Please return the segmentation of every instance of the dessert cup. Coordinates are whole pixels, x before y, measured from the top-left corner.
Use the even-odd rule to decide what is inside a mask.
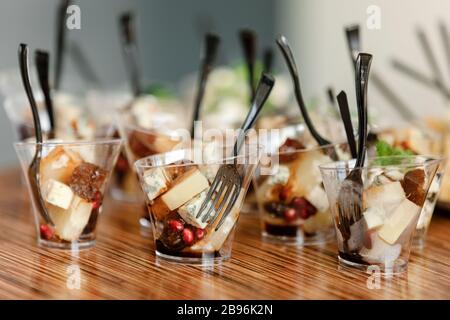
[[[412,239],[430,186],[437,170],[444,159],[431,156],[405,156],[370,157],[364,167],[353,169],[356,160],[336,162],[320,165],[320,169],[333,216],[338,245],[338,255],[340,264],[366,270],[368,266],[375,266],[384,274],[404,272],[407,268]],[[350,172],[354,172],[352,176],[361,175],[362,184],[356,182],[348,177]]]
[[[128,163],[132,164],[139,159],[149,156],[168,152],[180,147],[185,144],[183,137],[178,134],[178,130],[184,128],[183,123],[180,123],[179,116],[174,113],[167,113],[159,112],[145,116],[147,119],[150,115],[151,120],[142,119],[145,113],[137,115],[127,110],[124,110],[118,113],[118,125],[120,136],[124,139],[125,143],[124,147],[127,163],[124,157],[120,158],[121,169],[120,174],[115,176],[123,193],[126,194],[128,200],[136,202],[141,202],[144,206],[144,200],[141,194],[135,171],[131,166],[127,166]],[[147,211],[143,209],[142,216],[139,220],[142,227],[146,228],[150,228],[150,222]],[[190,138],[186,143],[190,144]],[[141,119],[137,120],[139,116]]]
[[[401,128],[394,128],[382,130],[376,134],[377,140],[381,140],[396,148],[403,150],[415,155],[422,154],[441,156],[444,151],[444,139],[442,135],[426,128],[412,127],[405,127]],[[425,246],[427,231],[440,194],[443,178],[445,175],[446,161],[443,161],[440,165],[432,182],[420,215],[413,240],[413,249],[421,249]],[[375,147],[369,149],[369,153],[376,154]]]
[[[63,249],[79,249],[92,247],[95,243],[97,221],[102,209],[102,202],[111,172],[117,159],[121,144],[121,139],[107,140],[63,142],[57,141],[46,141],[40,144],[42,151],[39,167],[39,184],[36,189],[29,175],[29,167],[34,157],[37,144],[33,142],[19,142],[14,144],[24,174],[32,204],[37,233],[38,245],[45,247]],[[41,212],[39,203],[40,199],[51,221],[45,220],[45,213]],[[38,194],[33,190],[41,190]]]
[[[270,164],[272,170],[268,176],[260,174],[264,168],[263,164],[260,165],[258,172],[255,176],[254,183],[260,217],[262,236],[267,240],[276,242],[281,244],[304,245],[322,244],[331,241],[335,238],[332,218],[326,194],[323,188],[322,179],[318,165],[332,161],[331,155],[335,155],[339,159],[348,159],[347,144],[305,147],[298,139],[287,138],[283,144],[268,154],[269,162],[265,158],[264,163]]]
[[[137,161],[135,165],[146,200],[152,227],[155,244],[156,255],[167,260],[183,263],[196,264],[210,264],[219,263],[230,258],[234,231],[247,190],[254,172],[258,164],[261,149],[255,146],[247,148],[236,157],[225,157],[232,153],[232,148],[216,148],[216,152],[210,153],[210,147],[182,149],[141,159]],[[205,221],[203,214],[197,218],[200,207],[207,196],[209,187],[213,181],[218,170],[222,164],[231,164],[235,162],[242,180],[237,199],[226,217],[223,214],[229,203],[223,206],[215,206],[211,217]],[[218,223],[224,216],[224,223],[218,228]]]

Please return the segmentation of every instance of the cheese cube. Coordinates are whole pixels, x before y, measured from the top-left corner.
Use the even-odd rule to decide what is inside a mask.
[[[168,189],[168,180],[164,172],[164,169],[160,168],[152,168],[145,171],[143,175],[143,179],[145,184],[147,196],[150,201],[154,199],[164,192]]]
[[[328,211],[329,207],[327,196],[325,192],[322,187],[318,186],[315,186],[310,192],[306,194],[305,198],[320,212],[324,212]]]
[[[379,207],[369,207],[364,211],[363,215],[365,219],[367,226],[368,229],[374,229],[382,225],[384,221],[385,217],[385,213],[383,209]]]
[[[387,209],[396,206],[402,202],[406,197],[403,189],[400,182],[396,181],[377,186],[373,186],[368,189],[364,192],[365,203],[365,207],[377,207],[382,206],[388,214]]]
[[[405,199],[397,208],[394,212],[385,222],[378,232],[378,236],[382,239],[387,243],[391,245],[395,243],[402,233],[418,215],[422,209],[414,203],[407,199]]]
[[[288,181],[290,176],[290,172],[288,167],[283,165],[279,165],[275,173],[269,177],[268,182],[269,180],[269,184],[273,185],[280,184],[285,185]]]
[[[225,219],[221,227],[215,232],[215,229],[221,217],[218,218],[212,226],[208,227],[209,229],[205,238],[191,246],[190,250],[194,251],[203,252],[210,252],[219,251],[222,247],[225,242],[233,229],[239,216],[240,211],[239,209],[245,195],[245,193],[241,190],[234,207],[233,207],[228,215]]]
[[[172,211],[178,208],[193,198],[197,195],[204,190],[209,187],[209,183],[206,177],[196,168],[195,168],[188,171],[180,177],[174,181],[174,184],[172,188],[162,195],[162,199],[170,210]]]
[[[393,264],[399,256],[401,252],[401,248],[402,248],[400,244],[390,245],[383,241],[376,233],[372,233],[370,236],[371,245],[371,249],[364,247],[359,252],[366,262],[371,263],[383,263],[387,265]]]
[[[43,193],[46,201],[51,204],[60,208],[64,209],[68,209],[72,201],[74,195],[70,187],[64,184],[53,179],[50,179],[44,187]]]
[[[90,216],[92,209],[92,204],[81,198],[75,195],[68,210],[64,210],[54,206],[49,206],[48,211],[55,225],[55,233],[62,239],[68,241],[74,241],[78,239],[89,221]]]
[[[198,213],[201,206],[205,199],[206,199],[207,191],[203,191],[198,195],[179,208],[178,212],[185,222],[198,228],[202,229],[206,227],[208,223],[207,222],[203,223],[202,221],[202,217],[196,218],[197,213]]]
[[[48,153],[48,155],[43,158],[40,164],[40,169],[41,179],[43,183],[51,179],[53,179],[63,183],[68,184],[72,175],[73,170],[82,163],[82,159],[79,154],[63,147],[57,146]]]

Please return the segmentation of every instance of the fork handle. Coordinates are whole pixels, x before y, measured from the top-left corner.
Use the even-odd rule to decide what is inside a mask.
[[[322,146],[330,144],[331,142],[321,136],[314,126],[310,118],[302,95],[301,88],[298,71],[292,51],[288,43],[286,38],[284,36],[280,36],[276,41],[278,46],[281,51],[290,72],[294,86],[295,96],[302,115],[304,119],[306,125],[311,134],[318,144]]]
[[[252,128],[255,122],[257,117],[260,112],[270,93],[275,83],[275,79],[270,75],[266,73],[263,73],[258,84],[252,104],[239,133],[236,142],[234,146],[234,156],[237,156],[242,147],[246,137],[248,130]]]
[[[126,66],[128,70],[131,83],[133,91],[135,97],[139,96],[142,92],[142,88],[140,78],[139,68],[137,64],[138,55],[137,50],[136,35],[135,33],[134,16],[131,12],[128,12],[123,14],[120,18],[120,27],[122,42],[123,51],[125,59]]]
[[[337,97],[338,104],[339,106],[340,112],[347,138],[351,153],[353,159],[357,157],[357,149],[353,129],[353,127],[350,114],[347,97],[346,93],[342,90]]]
[[[356,70],[356,61],[359,53],[361,49],[360,32],[359,25],[354,25],[347,27],[345,30],[350,57],[353,64],[354,69]]]
[[[216,59],[218,48],[220,41],[220,37],[214,34],[208,33],[205,37],[204,48],[204,52],[202,58],[202,62],[200,68],[198,87],[197,93],[195,99],[193,116],[192,121],[191,133],[191,137],[194,138],[195,122],[199,120],[200,116],[200,111],[205,91],[206,83],[209,75],[213,67],[213,65]]]
[[[369,74],[371,64],[372,60],[372,55],[365,53],[360,53],[356,61],[356,74],[355,78],[356,82],[356,98],[357,102],[358,110],[359,139],[358,154],[355,167],[359,167],[363,166],[365,158],[367,137],[368,116],[367,113],[367,97]]]

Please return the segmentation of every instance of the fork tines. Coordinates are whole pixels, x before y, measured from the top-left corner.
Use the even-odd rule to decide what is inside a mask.
[[[239,195],[242,183],[241,178],[235,166],[236,165],[227,164],[221,166],[218,171],[205,199],[201,206],[196,218],[202,217],[202,222],[204,223],[209,221],[209,224],[212,225],[223,211],[221,218],[215,229],[217,231],[223,223],[233,207]]]

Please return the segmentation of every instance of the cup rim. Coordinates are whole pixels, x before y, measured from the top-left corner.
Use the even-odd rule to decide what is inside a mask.
[[[236,159],[243,159],[252,157],[252,155],[258,158],[258,162],[254,164],[257,165],[259,162],[259,156],[262,155],[264,148],[265,147],[260,144],[253,143],[255,144],[248,144],[251,146],[255,146],[256,149],[250,147],[250,153],[243,155],[222,157],[219,159],[214,159],[214,161],[207,161],[203,163],[194,162],[190,163],[170,164],[147,164],[145,163],[151,160],[166,157],[173,155],[182,154],[194,150],[194,147],[188,148],[183,148],[149,156],[141,158],[135,161],[133,165],[136,169],[143,168],[141,169],[158,168],[165,168],[182,167],[196,165],[219,165],[226,164]],[[246,162],[242,163],[238,162],[238,164],[250,164]],[[204,151],[204,147],[200,149]]]
[[[22,141],[14,142],[14,147],[18,148],[23,147],[28,147],[35,146],[38,144],[45,146],[77,146],[96,145],[117,144],[121,144],[124,140],[121,138],[100,138],[93,140],[62,140],[58,139],[50,140],[43,141],[42,143],[38,143],[35,141]]]
[[[378,168],[380,169],[393,168],[414,168],[422,166],[427,165],[437,164],[448,159],[444,156],[428,155],[394,155],[392,156],[384,156],[366,157],[367,160],[371,160],[373,162],[374,160],[393,159],[418,159],[423,158],[424,161],[420,163],[413,163],[391,164],[378,164],[368,165],[367,161],[363,166],[356,168],[350,165],[351,162],[356,160],[354,158],[347,160],[337,161],[321,164],[319,165],[319,169],[324,172],[333,171],[344,171],[356,169],[363,170]],[[338,162],[344,165],[342,166],[337,166]]]
[[[344,146],[348,145],[348,142],[344,141],[340,142],[332,142],[328,144],[324,145],[316,145],[302,149],[297,149],[279,152],[280,151],[274,152],[267,152],[268,157],[269,156],[286,155],[297,153],[304,153],[309,152],[326,149],[332,147]],[[282,146],[280,144],[280,146],[278,148]]]

